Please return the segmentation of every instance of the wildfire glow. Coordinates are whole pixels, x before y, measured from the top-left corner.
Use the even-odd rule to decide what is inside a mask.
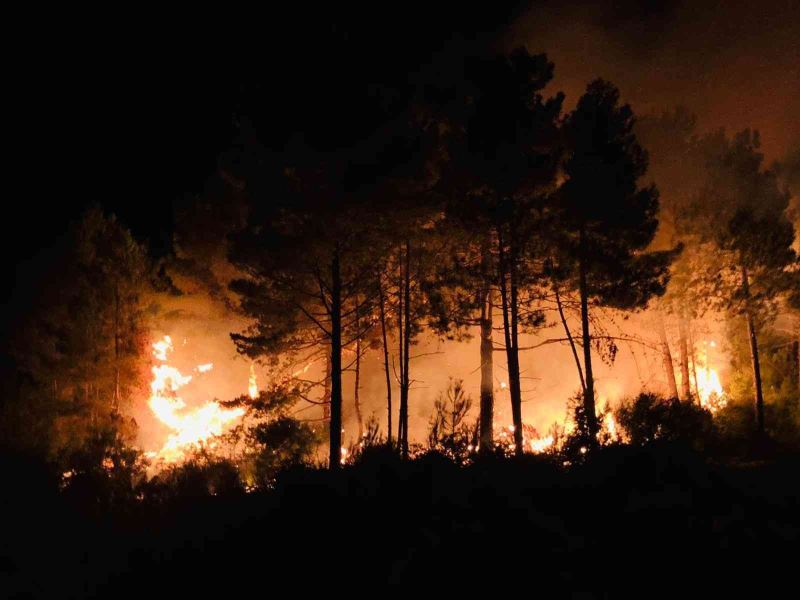
[[[606,415],[604,419],[604,424],[607,432],[609,436],[612,441],[618,441],[620,438],[618,427],[615,419],[613,413],[609,411]]]
[[[221,434],[225,425],[241,417],[245,413],[242,408],[224,409],[216,402],[209,402],[197,409],[186,412],[186,403],[178,396],[178,391],[193,379],[191,375],[184,375],[177,369],[165,363],[169,352],[173,349],[170,337],[166,336],[161,340],[153,344],[153,356],[162,363],[152,367],[151,395],[148,403],[155,416],[172,430],[162,448],[155,456],[169,462],[175,462],[183,458],[186,450],[193,446],[209,441],[213,437]],[[208,371],[214,366],[209,363],[196,367],[200,374]]]
[[[531,452],[537,454],[545,452],[552,448],[555,443],[555,439],[553,435],[540,436],[537,430],[533,426],[523,423],[523,447],[526,452]],[[513,452],[515,448],[514,435],[515,428],[512,424],[502,428],[496,436],[496,443],[505,446],[507,450]]]
[[[161,361],[166,361],[167,357],[167,352],[172,350],[173,346],[172,341],[170,336],[166,336],[153,344],[154,351],[153,352],[155,358]]]
[[[251,399],[254,399],[258,397],[259,393],[256,374],[255,373],[254,366],[251,362],[250,371],[248,385],[248,393]]]
[[[727,400],[718,375],[717,371],[710,366],[708,347],[714,348],[717,345],[713,341],[707,344],[702,357],[701,356],[702,367],[697,368],[696,372],[698,397],[701,405],[713,413],[726,406]]]
[[[528,440],[532,453],[541,453],[553,446],[554,442],[554,438],[551,434],[547,436]]]

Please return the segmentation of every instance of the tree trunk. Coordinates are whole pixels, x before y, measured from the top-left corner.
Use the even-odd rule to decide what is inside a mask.
[[[685,317],[681,313],[679,316],[679,355],[681,374],[681,382],[682,396],[685,401],[691,402],[691,386],[689,368],[689,359],[688,344],[687,325]]]
[[[380,317],[382,338],[384,359],[384,366],[386,381],[387,405],[387,445],[392,446],[392,394],[391,381],[389,367],[389,356],[387,340],[386,318],[385,311],[385,301],[382,280],[379,280],[379,299]]]
[[[595,404],[594,383],[591,358],[591,337],[589,327],[588,294],[586,256],[587,252],[585,238],[585,231],[581,229],[579,235],[580,250],[579,255],[579,288],[581,308],[581,317],[586,385],[584,396],[584,411],[591,444],[595,444],[599,430],[596,413]]]
[[[397,285],[397,303],[398,307],[397,311],[398,335],[398,364],[399,372],[398,377],[401,399],[398,416],[398,429],[397,438],[398,450],[401,450],[403,435],[402,402],[402,398],[404,377],[403,373],[404,363],[404,290],[403,283],[404,279],[403,272],[403,255],[402,250],[398,250],[398,263],[399,275]]]
[[[800,340],[795,340],[792,345],[792,349],[793,367],[795,371],[796,383],[796,390],[797,388],[796,396],[800,396]]]
[[[503,317],[504,339],[505,343],[513,424],[515,445],[515,452],[519,457],[524,453],[521,408],[521,394],[517,339],[517,293],[512,252],[512,259],[507,261],[502,237],[499,237],[500,267],[500,285]]]
[[[356,341],[355,379],[354,392],[354,405],[358,426],[358,436],[359,444],[363,437],[363,419],[361,411],[359,394],[360,380],[361,347],[360,330],[360,320],[358,302],[358,295],[355,299],[356,304],[355,313]]]
[[[407,460],[409,451],[408,438],[408,402],[410,382],[409,371],[409,360],[411,328],[410,323],[410,306],[411,302],[410,283],[411,278],[410,269],[410,241],[407,239],[406,243],[404,284],[404,301],[403,306],[404,314],[403,337],[403,362],[401,388],[400,409],[400,416],[403,426],[403,433],[401,441],[401,453],[403,458]]]
[[[329,469],[335,470],[340,467],[342,442],[342,390],[341,316],[342,311],[341,302],[341,278],[339,252],[337,247],[334,252],[331,268],[332,283],[331,290],[331,401]]]
[[[669,393],[671,398],[679,398],[676,381],[674,367],[665,327],[663,316],[660,314],[656,316],[656,327],[659,335],[662,359],[662,363],[667,383]]]
[[[119,363],[120,357],[120,297],[118,285],[115,285],[115,306],[114,329],[114,353],[115,375],[114,394],[113,399],[112,414],[118,413],[120,402],[120,367]]]
[[[481,332],[480,347],[481,370],[480,389],[480,448],[483,453],[491,453],[493,449],[493,407],[494,403],[493,392],[493,349],[492,330],[493,320],[490,288],[487,286],[482,293],[482,298],[480,328]]]
[[[524,450],[523,427],[521,408],[521,376],[519,362],[518,319],[518,285],[516,267],[516,256],[512,245],[512,261],[509,269],[511,298],[510,307],[513,374],[509,377],[513,383],[511,387],[512,405],[512,413],[515,429],[515,443],[517,455],[522,455]]]
[[[745,301],[745,315],[747,323],[750,346],[754,388],[754,404],[757,433],[759,436],[763,437],[765,433],[764,412],[764,407],[759,355],[757,336],[752,310],[749,303],[750,297],[748,273],[746,267],[742,267],[742,289]]]
[[[323,393],[324,394],[323,399],[324,402],[323,407],[323,418],[326,423],[330,423],[331,413],[331,391],[332,369],[331,359],[332,355],[330,351],[326,358],[326,372]]]
[[[697,374],[695,347],[692,330],[691,326],[688,328],[689,346],[689,352],[691,359],[692,370],[692,374],[695,386],[695,390],[696,400],[699,405],[700,399],[699,384]]]
[[[557,306],[561,321],[568,339],[579,376],[582,391],[585,395],[586,387],[583,372],[576,346],[567,322],[565,316],[557,284],[554,283],[554,290],[556,298]]]
[[[493,321],[491,291],[489,243],[487,239],[482,248],[481,257],[481,273],[484,287],[481,291],[480,344],[481,377],[480,382],[480,429],[479,434],[480,452],[490,454],[493,450],[493,408],[494,404],[493,389],[493,338],[492,333]]]

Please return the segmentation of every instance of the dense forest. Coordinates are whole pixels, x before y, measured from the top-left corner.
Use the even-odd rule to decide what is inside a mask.
[[[477,578],[519,578],[530,565],[564,589],[605,590],[616,560],[631,567],[625,582],[650,582],[683,561],[681,578],[703,577],[703,568],[772,572],[798,538],[797,460],[800,455],[800,260],[798,256],[800,145],[767,160],[759,131],[740,121],[709,127],[688,102],[635,112],[613,80],[594,78],[574,99],[559,90],[558,64],[531,45],[434,54],[412,73],[393,56],[363,58],[363,37],[333,26],[322,65],[312,81],[292,72],[292,93],[278,94],[267,79],[253,77],[242,84],[231,131],[199,189],[173,200],[167,248],[140,234],[103,201],[83,207],[59,234],[44,240],[35,267],[16,292],[22,300],[7,329],[0,414],[0,476],[8,489],[2,507],[10,536],[0,547],[0,571],[18,597],[144,594],[161,580],[171,593],[257,589],[262,566],[288,578],[315,571],[332,586],[343,570],[365,586],[421,585],[434,575],[468,584],[464,561],[475,560]],[[175,572],[205,568],[246,579],[184,582]],[[36,582],[38,552],[56,578]],[[242,550],[264,541],[259,560]]]

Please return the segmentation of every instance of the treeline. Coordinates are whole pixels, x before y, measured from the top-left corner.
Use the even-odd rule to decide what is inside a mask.
[[[504,56],[465,59],[458,78],[416,80],[414,85],[368,84],[348,74],[306,122],[281,123],[279,136],[270,128],[282,115],[260,113],[254,104],[237,117],[239,136],[219,160],[219,175],[209,182],[206,193],[179,206],[173,258],[157,265],[119,222],[95,210],[74,230],[14,343],[18,376],[14,399],[4,402],[4,438],[64,453],[90,433],[98,439],[124,440],[120,407],[142,389],[147,348],[144,332],[151,292],[178,293],[176,277],[191,277],[253,322],[249,329],[231,334],[238,351],[251,359],[286,367],[320,361],[326,365],[322,379],[291,378],[290,399],[322,406],[331,469],[342,463],[343,372],[355,373],[353,397],[360,439],[374,431],[360,409],[359,378],[364,353],[378,352],[386,374],[386,444],[409,457],[409,409],[414,378],[413,348],[424,332],[453,339],[480,335],[480,396],[475,449],[494,452],[494,360],[502,355],[508,374],[515,454],[524,453],[520,360],[521,338],[556,323],[575,362],[580,448],[596,446],[599,432],[593,359],[616,354],[616,341],[606,330],[598,310],[607,308],[626,313],[650,306],[658,309],[664,367],[672,396],[691,403],[692,325],[712,312],[724,314],[747,340],[750,375],[741,390],[752,390],[752,435],[763,437],[771,427],[764,410],[763,340],[779,312],[788,314],[800,307],[793,225],[786,215],[790,197],[775,171],[764,167],[757,132],[701,134],[686,109],[637,120],[612,83],[596,79],[570,112],[563,110],[564,94],[548,94],[555,68],[545,55],[518,49]],[[287,418],[284,401],[272,420],[272,395],[230,401],[248,405],[260,429],[248,432],[250,443],[265,445],[272,434],[303,441],[289,455],[303,459],[314,432]],[[680,391],[664,321],[678,322]],[[220,260],[236,271],[229,284],[214,271]],[[59,429],[71,418],[67,439],[53,443]]]
[[[602,306],[630,312],[652,304],[658,308],[665,373],[673,396],[692,401],[689,371],[692,323],[714,311],[745,329],[750,353],[753,436],[764,437],[767,431],[759,340],[782,307],[793,311],[797,286],[797,258],[793,249],[794,229],[787,215],[789,196],[775,172],[764,167],[757,133],[745,130],[730,137],[723,130],[701,135],[687,110],[636,120],[611,82],[592,81],[572,112],[563,112],[563,94],[545,95],[554,67],[547,57],[520,49],[501,57],[465,61],[463,80],[449,87],[432,85],[411,91],[400,103],[389,88],[371,88],[372,110],[347,111],[345,101],[336,102],[339,120],[364,134],[339,138],[294,137],[278,152],[259,143],[258,128],[247,129],[222,168],[226,179],[242,193],[248,214],[229,236],[229,259],[245,274],[231,283],[254,326],[232,336],[239,350],[252,358],[291,356],[300,364],[324,356],[328,364],[324,381],[306,382],[302,393],[325,406],[330,419],[330,466],[340,463],[343,370],[358,369],[362,353],[374,346],[385,358],[388,441],[407,457],[409,388],[414,380],[412,350],[424,329],[453,339],[480,331],[481,388],[479,412],[480,448],[493,451],[493,351],[502,350],[507,367],[516,453],[523,453],[522,397],[519,365],[520,337],[556,321],[564,328],[564,342],[571,346],[581,390],[585,445],[594,446],[599,432],[592,351],[614,355],[617,345],[593,316]],[[668,318],[679,322],[680,392],[663,323]],[[399,402],[399,423],[392,424],[392,402]],[[573,332],[565,315],[574,314],[581,325]],[[648,174],[648,146],[658,156]],[[361,427],[356,376],[355,409]],[[501,330],[502,343],[492,340],[494,328]],[[395,378],[400,398],[391,397]]]
[[[149,333],[146,311],[149,294],[156,288],[152,261],[144,245],[136,241],[124,225],[98,208],[91,208],[44,252],[38,277],[27,293],[31,300],[13,325],[6,349],[14,368],[5,372],[6,383],[0,416],[0,445],[48,457],[69,469],[71,465],[96,466],[107,463],[117,467],[134,460],[136,454],[128,449],[136,440],[136,426],[129,414],[131,400],[146,393]]]

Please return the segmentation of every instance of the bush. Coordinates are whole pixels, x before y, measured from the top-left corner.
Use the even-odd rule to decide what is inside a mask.
[[[656,441],[683,442],[697,449],[701,449],[708,445],[712,438],[714,427],[711,413],[697,404],[689,402],[682,402],[674,398],[665,398],[652,393],[643,392],[633,399],[622,403],[615,411],[615,418],[626,434],[630,444],[640,446]]]
[[[434,412],[430,420],[428,438],[428,447],[429,451],[442,454],[459,464],[465,464],[476,452],[478,441],[478,429],[477,424],[470,425],[466,419],[472,405],[472,400],[465,392],[462,379],[451,379],[445,392],[441,392],[434,405]]]
[[[229,496],[243,493],[244,489],[239,477],[238,469],[231,461],[198,453],[185,462],[165,469],[149,481],[143,484],[140,489],[143,499],[156,504],[190,501],[209,496]]]

